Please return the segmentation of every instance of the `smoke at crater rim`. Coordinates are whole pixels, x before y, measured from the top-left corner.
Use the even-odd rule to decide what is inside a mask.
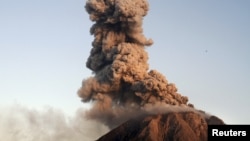
[[[170,105],[188,105],[188,98],[179,94],[174,84],[168,82],[162,74],[155,70],[149,70],[148,62],[148,55],[145,50],[145,46],[149,46],[153,44],[152,40],[146,38],[143,34],[142,24],[144,16],[146,16],[149,9],[148,1],[144,0],[88,0],[85,6],[86,10],[89,14],[90,18],[94,23],[90,30],[90,34],[94,36],[94,40],[92,43],[92,48],[86,66],[93,71],[94,76],[82,81],[82,87],[79,89],[78,94],[81,98],[83,102],[93,102],[93,106],[87,113],[87,117],[99,120],[110,126],[126,117],[128,112],[135,113],[151,105],[167,104]]]

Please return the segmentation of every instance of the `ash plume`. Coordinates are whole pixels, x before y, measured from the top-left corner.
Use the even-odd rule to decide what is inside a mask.
[[[186,105],[188,108],[188,98],[178,93],[176,87],[173,83],[169,83],[162,74],[155,70],[149,70],[148,59],[148,53],[145,51],[146,47],[152,45],[153,41],[144,37],[142,26],[144,16],[146,16],[149,9],[148,1],[144,0],[88,0],[85,6],[90,18],[94,23],[89,32],[94,36],[94,40],[92,43],[92,48],[86,64],[89,69],[93,71],[94,76],[82,81],[82,85],[78,92],[79,97],[81,98],[83,102],[90,102],[94,105],[87,113],[88,118],[100,120],[105,124],[111,127],[130,116],[135,114],[144,109],[157,104],[178,105]]]
[[[84,140],[89,141],[94,140],[110,130],[108,128],[94,121],[88,121],[82,117],[84,117],[83,113],[84,109],[79,109],[74,116],[70,117],[66,116],[64,113],[57,109],[49,107],[44,109],[45,110],[40,110],[30,109],[24,106],[18,104],[14,104],[11,106],[0,106],[0,141],[80,141]]]

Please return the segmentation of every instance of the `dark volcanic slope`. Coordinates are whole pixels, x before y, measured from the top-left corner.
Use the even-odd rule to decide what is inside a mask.
[[[131,119],[98,139],[97,141],[207,141],[207,124],[224,124],[223,121],[212,115],[209,119],[204,119],[201,115],[193,112],[178,112],[180,113],[173,112],[175,113],[170,113],[162,115],[147,115],[141,116],[135,119]]]

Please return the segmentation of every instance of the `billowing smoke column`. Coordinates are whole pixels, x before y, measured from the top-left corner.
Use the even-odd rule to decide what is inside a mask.
[[[174,84],[168,83],[164,76],[155,70],[149,70],[148,63],[147,65],[148,57],[147,53],[145,50],[145,46],[150,46],[154,42],[150,39],[148,40],[143,34],[142,24],[143,18],[146,15],[149,8],[146,0],[89,0],[86,4],[86,9],[89,14],[92,21],[95,22],[90,31],[95,38],[92,44],[93,48],[87,61],[86,66],[93,71],[94,76],[83,81],[82,86],[77,93],[82,99],[83,102],[93,102],[93,106],[87,114],[89,118],[102,120],[105,124],[109,125],[128,114],[128,112],[141,110],[150,105],[160,104],[179,105],[187,105],[188,98],[177,93],[177,89]]]

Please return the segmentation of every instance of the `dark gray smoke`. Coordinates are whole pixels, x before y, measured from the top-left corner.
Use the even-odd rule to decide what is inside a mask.
[[[143,18],[147,13],[149,9],[148,1],[144,0],[88,0],[85,7],[91,19],[94,23],[90,30],[90,34],[94,36],[94,40],[92,43],[92,48],[86,66],[93,71],[94,76],[87,79],[82,82],[82,87],[79,89],[78,94],[81,98],[83,102],[93,102],[93,107],[87,113],[88,118],[100,120],[111,127],[130,116],[135,114],[146,107],[153,106],[157,104],[180,105],[188,105],[188,98],[179,94],[174,84],[168,82],[164,76],[155,70],[149,70],[148,62],[148,55],[145,50],[145,46],[150,46],[154,42],[150,39],[147,39],[143,34],[142,24]]]

